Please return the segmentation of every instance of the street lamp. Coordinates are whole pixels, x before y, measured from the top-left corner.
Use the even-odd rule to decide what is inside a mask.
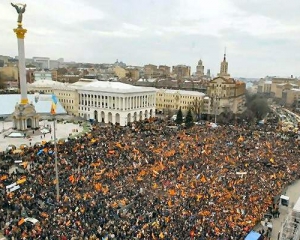
[[[214,115],[214,122],[216,125],[217,121],[217,118],[219,103],[220,98],[216,96],[213,98]]]

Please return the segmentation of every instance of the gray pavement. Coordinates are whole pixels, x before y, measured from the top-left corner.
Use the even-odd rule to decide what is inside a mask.
[[[281,205],[279,210],[280,212],[280,217],[272,220],[273,228],[272,234],[271,236],[271,240],[277,240],[278,238],[278,234],[281,230],[281,227],[288,214],[291,212],[294,205],[300,196],[300,190],[299,192],[300,186],[300,179],[293,184],[289,186],[284,194],[285,195],[289,197],[290,197],[289,207],[282,206]],[[258,228],[255,229],[258,230],[262,228],[260,227]]]
[[[40,127],[43,127],[49,125],[51,126],[52,130],[51,134],[49,133],[45,134],[45,136],[38,131],[30,131],[26,134],[30,136],[29,138],[13,138],[5,137],[4,139],[4,136],[9,134],[12,130],[12,122],[4,122],[4,125],[2,125],[2,130],[0,136],[0,151],[5,151],[8,145],[10,145],[10,144],[14,145],[18,148],[23,144],[30,146],[30,141],[32,146],[33,145],[38,142],[54,140],[53,131],[53,121],[48,122],[47,120],[40,122]],[[57,139],[64,138],[68,138],[69,134],[76,135],[81,132],[83,131],[83,127],[82,127],[77,124],[69,123],[57,123],[56,126],[56,135]],[[78,132],[73,131],[78,129]]]
[[[273,230],[271,238],[271,240],[277,240],[278,234],[281,229],[281,227],[288,214],[292,211],[292,209],[300,196],[300,190],[299,192],[300,186],[300,179],[293,184],[288,187],[286,192],[285,195],[291,198],[290,199],[289,205],[288,207],[280,206],[280,213],[281,213],[279,218],[273,220]]]

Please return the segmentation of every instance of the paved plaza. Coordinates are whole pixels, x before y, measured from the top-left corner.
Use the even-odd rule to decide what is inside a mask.
[[[281,229],[281,227],[288,214],[291,212],[295,204],[300,196],[300,190],[299,192],[300,186],[300,179],[293,184],[288,187],[286,192],[285,195],[291,198],[290,199],[289,205],[288,207],[282,206],[280,206],[280,217],[273,220],[273,229],[271,237],[271,240],[277,240],[278,238],[278,234]]]
[[[54,122],[45,120],[44,121],[40,121],[40,126],[41,128],[45,127],[50,126],[52,130],[51,133],[42,134],[39,130],[35,131],[31,131],[27,132],[27,137],[25,138],[15,138],[5,137],[5,135],[8,135],[12,130],[12,122],[1,122],[0,129],[1,129],[0,140],[0,151],[4,151],[7,149],[8,145],[14,145],[18,148],[23,144],[29,145],[27,146],[33,145],[38,142],[54,140],[53,127]],[[56,136],[58,140],[62,138],[67,138],[70,134],[75,135],[83,131],[83,127],[78,125],[78,124],[64,122],[57,122],[56,127],[57,131],[56,132]]]

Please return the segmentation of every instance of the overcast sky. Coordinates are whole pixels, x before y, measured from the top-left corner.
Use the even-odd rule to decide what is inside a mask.
[[[237,77],[262,77],[268,75],[287,76],[291,75],[300,76],[300,12],[300,0],[164,0],[28,0],[24,0],[28,4],[23,19],[23,24],[28,30],[25,41],[26,57],[43,56],[55,59],[62,57],[67,61],[102,63],[113,63],[118,59],[129,65],[160,64],[172,65],[183,64],[190,65],[193,72],[199,59],[203,60],[205,71],[210,67],[212,74],[217,74],[226,46],[230,75]],[[17,56],[17,41],[12,30],[16,25],[17,15],[16,11],[7,0],[0,0],[0,55]]]

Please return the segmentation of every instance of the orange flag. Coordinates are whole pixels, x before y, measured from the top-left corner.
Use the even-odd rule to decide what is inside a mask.
[[[205,183],[206,181],[206,179],[203,175],[201,179],[200,179],[202,183]]]
[[[18,180],[17,181],[16,183],[18,184],[22,184],[22,183],[26,182],[27,178],[26,180],[26,177],[24,177]]]
[[[25,221],[24,217],[23,219],[22,217],[18,222],[18,226],[22,225]]]
[[[72,183],[74,183],[75,180],[74,175],[72,175],[69,177],[69,181]]]
[[[102,185],[100,183],[96,183],[94,186],[97,191],[101,191]]]
[[[169,193],[171,196],[175,196],[176,195],[176,191],[174,189],[170,189],[169,192]]]

